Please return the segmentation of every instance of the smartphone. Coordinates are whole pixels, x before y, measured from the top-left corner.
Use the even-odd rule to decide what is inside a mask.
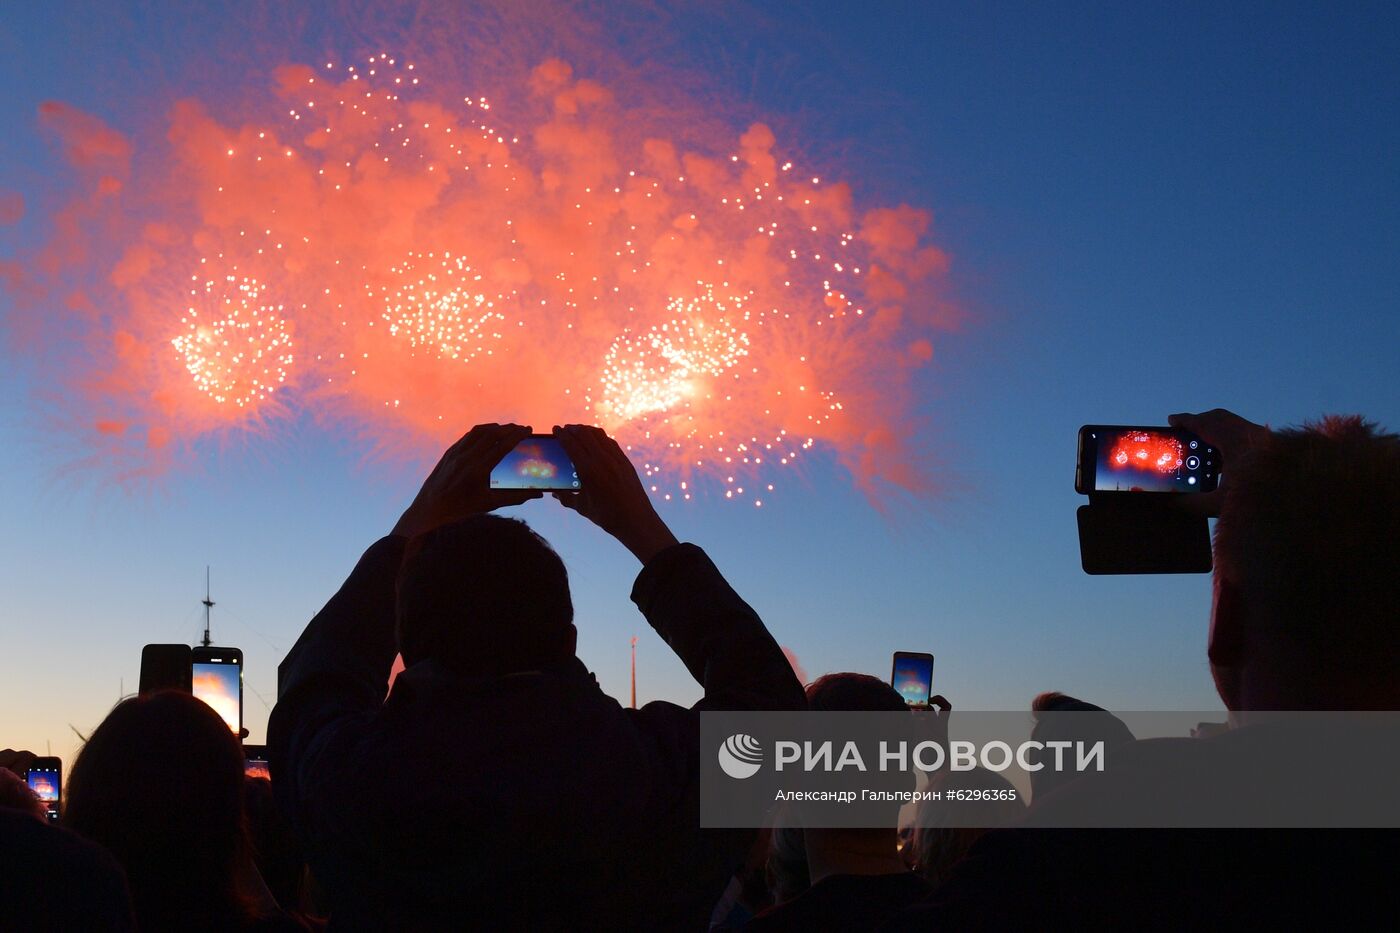
[[[60,757],[35,757],[26,773],[26,783],[43,804],[50,822],[57,822],[61,803],[62,775],[62,765]]]
[[[189,693],[192,689],[191,647],[183,644],[148,644],[143,647],[141,659],[139,690],[141,694],[164,689],[174,689]]]
[[[1167,427],[1084,425],[1079,431],[1075,489],[1082,494],[1127,493],[1193,493],[1214,491],[1217,487],[1223,461],[1218,451],[1190,432]]]
[[[522,439],[500,462],[490,473],[490,487],[494,489],[510,489],[552,491],[578,491],[581,487],[576,469],[556,437],[552,435],[533,434]]]
[[[256,778],[270,780],[271,778],[265,745],[256,745],[244,744],[245,764],[245,776],[249,778]]]
[[[195,697],[205,702],[221,715],[235,735],[242,735],[242,676],[243,656],[240,649],[224,647],[196,647],[191,649],[192,669],[192,692]]]
[[[897,651],[893,656],[891,684],[909,706],[925,707],[929,704],[932,688],[934,658],[933,654]]]

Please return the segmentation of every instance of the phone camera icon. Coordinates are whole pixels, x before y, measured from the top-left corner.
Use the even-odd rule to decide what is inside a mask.
[[[1193,440],[1189,442],[1190,449],[1195,450],[1198,446],[1198,441]]]
[[[1192,455],[1187,458],[1186,463],[1188,469],[1195,470],[1199,468],[1200,464],[1200,460],[1196,455]]]

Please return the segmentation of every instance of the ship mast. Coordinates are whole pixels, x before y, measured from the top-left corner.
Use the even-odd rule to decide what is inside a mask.
[[[206,595],[202,602],[205,609],[205,623],[201,644],[204,648],[212,645],[210,627],[210,611],[215,604],[210,597],[210,569],[208,565],[206,567]]]

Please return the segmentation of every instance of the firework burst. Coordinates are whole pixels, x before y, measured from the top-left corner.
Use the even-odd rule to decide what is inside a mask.
[[[308,412],[375,432],[388,427],[435,449],[476,420],[602,423],[632,451],[657,495],[689,499],[707,489],[760,505],[779,471],[819,445],[833,452],[869,491],[882,482],[920,491],[901,438],[911,409],[910,374],[932,356],[932,337],[949,319],[935,289],[948,260],[928,239],[929,215],[908,206],[857,210],[849,186],[800,174],[762,123],[707,149],[673,143],[686,112],[634,119],[614,92],[551,60],[532,71],[522,112],[507,119],[484,97],[433,86],[414,66],[383,53],[351,65],[288,66],[276,70],[264,120],[227,125],[196,101],[174,107],[165,149],[133,152],[157,165],[163,188],[94,178],[94,199],[115,218],[159,204],[164,216],[148,217],[105,268],[69,266],[59,276],[104,278],[111,325],[97,329],[113,392],[101,423],[146,423],[149,436],[183,439],[251,423],[246,414]],[[192,266],[230,272],[195,277],[182,313],[172,318],[166,271]],[[115,132],[87,117],[68,133]],[[190,393],[205,402],[194,418],[179,400]],[[130,347],[168,354],[168,368]]]
[[[190,289],[191,302],[180,322],[183,332],[169,340],[195,387],[218,404],[243,409],[265,399],[284,384],[294,361],[292,334],[282,305],[267,303],[262,297],[263,288],[256,279],[231,273],[221,279],[207,279]]]

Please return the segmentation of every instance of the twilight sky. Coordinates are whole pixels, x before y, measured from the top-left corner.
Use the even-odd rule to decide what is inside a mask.
[[[1400,13],[1387,4],[1138,7],[814,2],[794,17],[788,4],[728,5],[723,13],[588,4],[525,15],[480,12],[502,42],[469,41],[463,73],[492,75],[557,56],[571,61],[575,77],[608,80],[664,62],[709,117],[738,136],[755,119],[773,126],[780,150],[802,153],[802,169],[845,180],[863,205],[909,204],[932,212],[931,240],[951,259],[939,293],[963,312],[956,330],[935,333],[933,360],[912,374],[908,397],[866,410],[896,426],[933,480],[932,493],[872,501],[854,484],[848,450],[817,444],[798,469],[782,469],[761,508],[725,500],[717,489],[660,507],[680,537],[702,544],[811,677],[838,669],[888,675],[892,650],[935,653],[935,687],[964,709],[1024,709],[1035,692],[1056,688],[1117,709],[1219,709],[1203,654],[1210,595],[1207,576],[1088,578],[1078,568],[1073,477],[1075,431],[1082,423],[1161,424],[1169,412],[1224,406],[1277,426],[1332,412],[1356,412],[1400,428],[1400,159]],[[280,658],[369,544],[392,526],[432,459],[302,409],[267,429],[212,432],[153,475],[123,486],[100,449],[84,450],[66,413],[72,374],[25,337],[57,312],[0,286],[0,503],[8,529],[0,544],[0,746],[51,748],[71,763],[77,741],[137,679],[141,644],[199,638],[204,565],[213,565],[215,640],[246,651],[245,721],[261,742]],[[42,101],[61,101],[140,141],[182,97],[196,97],[232,126],[277,65],[355,60],[382,50],[442,62],[443,50],[408,6],[371,20],[357,4],[327,4],[289,30],[276,15],[238,5],[52,3],[0,9],[0,260],[21,261],[54,232],[54,212],[75,180],[37,116]],[[609,693],[626,702],[628,639],[639,634],[639,697],[694,702],[699,690],[626,599],[637,568],[621,547],[548,500],[518,510],[565,558],[575,591],[580,653]],[[459,404],[462,427],[500,415]],[[877,381],[888,346],[863,358]],[[463,5],[464,35],[479,16]]]

